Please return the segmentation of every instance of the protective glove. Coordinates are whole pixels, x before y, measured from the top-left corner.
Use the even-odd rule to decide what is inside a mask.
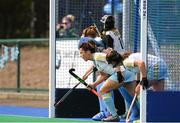
[[[98,70],[95,66],[93,69],[93,72],[99,71]]]
[[[136,80],[136,84],[139,84],[140,82],[140,80]]]
[[[140,83],[142,85],[143,89],[148,89],[149,85],[149,83],[146,77],[142,78],[142,79]]]

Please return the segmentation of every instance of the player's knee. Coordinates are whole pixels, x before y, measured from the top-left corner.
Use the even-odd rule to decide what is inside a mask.
[[[106,93],[107,92],[103,89],[100,89],[99,93],[102,95]]]

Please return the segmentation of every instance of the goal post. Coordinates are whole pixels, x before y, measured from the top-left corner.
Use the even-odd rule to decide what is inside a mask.
[[[180,50],[180,35],[179,37],[180,31],[180,1],[164,0],[139,0],[139,20],[134,20],[135,18],[138,19],[137,15],[137,0],[129,1],[131,0],[124,0],[123,3],[123,35],[123,41],[129,41],[130,47],[131,48],[127,48],[132,51],[137,48],[137,51],[142,53],[142,61],[146,62],[146,66],[154,60],[149,58],[148,53],[156,57],[160,60],[159,65],[155,65],[153,71],[146,71],[151,75],[158,78],[161,75],[167,76],[164,79],[164,91],[161,92],[148,90],[147,91],[141,90],[140,97],[140,122],[169,122],[174,121],[179,122],[180,118],[176,115],[178,112],[176,105],[180,100],[176,98],[180,96],[180,80],[179,76],[180,72],[179,67],[180,69],[180,56],[179,58]],[[170,104],[164,103],[168,98],[172,100],[167,102]],[[167,112],[163,112],[163,107],[167,108]],[[172,98],[168,97],[168,93],[172,95]],[[158,105],[163,99],[162,105]],[[137,37],[136,41],[133,40]],[[135,23],[139,21],[139,24]],[[153,62],[159,62],[157,60]],[[159,74],[153,74],[157,72]],[[171,112],[177,112],[175,114]]]
[[[146,67],[147,65],[147,0],[141,0],[141,5],[140,3],[141,7],[140,6],[141,10],[141,21],[140,28],[141,26],[140,33],[140,50],[142,57],[143,62],[144,60]],[[140,108],[141,106],[140,111],[140,122],[146,122],[146,112],[147,114],[146,107],[146,90],[143,90],[141,87],[140,96]]]
[[[164,0],[121,0],[123,3],[123,29],[122,34],[126,49],[132,51],[142,52],[142,60],[146,63],[146,67],[150,61],[147,54],[152,54],[150,55],[156,56],[165,61],[168,73],[167,79],[165,82],[165,90],[160,94],[157,92],[152,92],[146,91],[141,89],[140,96],[140,117],[141,122],[154,121],[153,119],[149,119],[149,112],[153,114],[157,113],[157,110],[149,110],[149,105],[155,102],[152,97],[148,96],[158,96],[165,93],[162,97],[166,96],[166,91],[168,91],[167,93],[180,92],[180,77],[179,79],[180,71],[180,56],[179,58],[180,50],[180,6],[180,1]],[[74,24],[80,35],[82,30],[92,24],[92,20],[87,13],[92,12],[96,23],[98,28],[102,26],[99,22],[100,18],[105,14],[107,14],[103,9],[107,9],[111,4],[104,0],[93,0],[89,1],[77,0],[50,0],[50,24],[49,47],[50,45],[49,54],[49,117],[55,117],[55,109],[54,105],[57,95],[59,99],[60,98],[59,94],[64,94],[60,92],[56,95],[56,89],[59,90],[72,88],[77,82],[73,77],[69,75],[68,70],[71,68],[75,68],[79,76],[82,76],[84,72],[89,64],[85,62],[79,57],[78,44],[78,37],[75,39],[58,39],[56,36],[56,25],[65,15],[70,14],[75,15],[76,20]],[[86,95],[87,94],[86,90],[83,85],[79,85],[75,91],[83,90],[83,96],[85,91]],[[87,82],[92,82],[93,77],[91,76]],[[176,116],[176,121],[180,120]],[[173,100],[172,102],[171,106],[173,106]],[[177,111],[175,107],[173,110]],[[56,63],[58,64],[56,69]],[[68,109],[70,106],[68,103]],[[162,71],[158,71],[161,73]]]
[[[180,41],[179,43],[180,36],[179,38],[180,28],[180,1],[164,0],[141,0],[141,33],[140,31],[141,39],[141,43],[142,59],[146,62],[147,70],[147,76],[150,75],[157,79],[159,83],[163,75],[164,86],[164,90],[159,92],[160,91],[153,91],[149,90],[145,91],[141,91],[141,122],[179,122],[180,120],[179,116],[177,115],[179,111],[176,104],[180,101],[179,99],[177,99],[180,95],[180,82],[179,75],[180,71],[176,68],[180,68],[180,63],[175,61],[180,61],[179,57]],[[153,70],[149,69],[151,63],[153,66]],[[149,57],[149,53],[155,57]],[[173,97],[167,97],[170,93]],[[163,111],[166,106],[166,112]],[[165,103],[167,100],[169,103]]]
[[[55,109],[54,105],[55,101],[55,80],[56,72],[55,68],[56,52],[56,39],[55,34],[56,34],[55,30],[56,32],[56,28],[55,24],[56,26],[55,15],[55,1],[57,0],[50,0],[50,21],[49,28],[50,26],[49,41],[49,118],[51,118],[55,117]]]

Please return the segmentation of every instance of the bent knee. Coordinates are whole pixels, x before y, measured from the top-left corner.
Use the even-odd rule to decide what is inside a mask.
[[[103,89],[100,89],[99,93],[100,91],[100,95],[101,93],[102,95],[106,93],[107,92]]]
[[[99,94],[105,94],[109,92],[108,89],[102,88],[101,88],[99,92],[101,93]]]

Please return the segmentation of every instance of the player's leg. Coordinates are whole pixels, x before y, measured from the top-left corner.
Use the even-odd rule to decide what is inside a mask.
[[[128,110],[131,103],[128,99],[125,99],[126,95],[127,92],[128,92],[130,96],[131,94],[132,98],[135,92],[134,91],[134,90],[136,86],[136,83],[134,82],[130,83],[129,81],[128,83],[124,84],[123,87],[118,88],[119,91],[123,97],[125,102],[125,109],[126,107],[125,113],[122,117],[122,118],[126,118],[126,114]],[[124,89],[120,89],[122,88],[126,88],[127,91],[126,93],[126,90],[124,93]]]
[[[96,121],[100,121],[104,118],[108,117],[110,114],[110,113],[107,109],[105,105],[103,100],[99,99],[99,102],[100,112],[93,116],[92,119]],[[97,92],[100,92],[100,89],[104,82],[100,83],[96,88]],[[111,95],[113,99],[114,98],[113,95],[113,91],[111,91]]]
[[[150,82],[152,86],[153,91],[163,91],[164,89],[164,80],[158,80],[160,81],[156,80],[151,80]]]
[[[126,88],[122,87],[120,87],[119,90],[125,100],[126,104],[127,102],[126,106],[128,106],[128,109],[132,101],[134,96],[130,94]],[[139,114],[140,116],[139,112],[140,114],[139,109],[139,103],[140,102],[136,101],[132,108],[131,115],[130,113],[130,118],[131,122],[133,120],[139,119]],[[136,83],[134,82],[133,82],[128,84],[132,84],[133,87],[133,83]],[[133,89],[132,89],[133,91],[135,90]]]
[[[113,98],[112,97],[110,91],[111,91],[119,86],[119,83],[114,81],[110,79],[108,79],[102,86],[100,90],[100,93],[102,96],[104,103],[108,110],[111,114],[112,116],[106,118],[101,121],[110,122],[117,122],[119,121],[119,117],[116,111]]]

